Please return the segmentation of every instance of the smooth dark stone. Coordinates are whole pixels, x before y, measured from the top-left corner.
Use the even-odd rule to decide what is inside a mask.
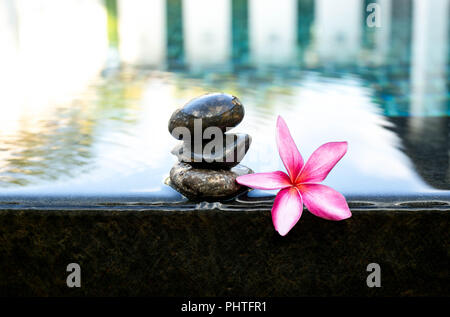
[[[252,170],[242,165],[238,165],[229,170],[225,169],[214,170],[208,169],[195,168],[188,164],[184,163],[176,163],[170,171],[170,185],[175,189],[187,197],[192,200],[217,200],[231,198],[247,190],[248,188],[237,183],[235,179],[239,176],[253,173]]]
[[[210,154],[204,154],[204,148],[208,145],[208,141],[204,143],[200,153],[195,152],[193,145],[188,145],[185,149],[184,142],[178,145],[170,152],[174,155],[177,156],[180,162],[188,163],[194,167],[203,168],[210,168],[214,169],[223,168],[230,168],[239,164],[249,149],[251,142],[251,136],[247,134],[225,134],[223,141],[223,146],[221,150]],[[226,135],[227,137],[233,136],[233,142],[227,145]]]
[[[229,128],[237,126],[242,120],[244,116],[244,107],[238,98],[229,94],[219,93],[210,93],[191,100],[183,107],[175,111],[170,118],[168,127],[171,134],[176,127],[185,127],[189,129],[193,138],[194,132],[194,119],[202,119],[202,132],[209,127],[217,127],[225,132]]]

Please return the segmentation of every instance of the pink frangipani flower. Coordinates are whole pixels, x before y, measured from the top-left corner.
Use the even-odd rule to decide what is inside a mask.
[[[351,212],[343,195],[328,186],[320,184],[347,151],[347,142],[330,142],[322,145],[314,152],[305,164],[301,155],[293,140],[285,121],[279,116],[277,122],[277,133],[276,138],[279,154],[288,174],[281,171],[251,174],[240,176],[236,179],[238,183],[255,189],[272,190],[281,189],[276,196],[271,212],[273,224],[278,233],[283,236],[287,234],[298,221],[302,214],[304,204],[311,213],[319,217],[330,220],[342,220],[351,217]]]

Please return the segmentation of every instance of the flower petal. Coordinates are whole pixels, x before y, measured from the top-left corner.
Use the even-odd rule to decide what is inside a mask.
[[[293,182],[298,176],[303,166],[303,159],[296,145],[284,120],[281,116],[278,116],[277,123],[277,131],[276,138],[279,154],[288,173],[292,181]]]
[[[287,234],[296,223],[297,223],[301,216],[303,208],[302,198],[296,187],[291,187],[280,190],[275,199],[274,204],[272,208],[272,219],[275,229],[283,236]]]
[[[320,182],[324,180],[331,170],[345,154],[347,150],[347,142],[330,142],[325,144],[324,144],[314,151],[304,166],[301,172],[296,181],[296,183]]]
[[[330,220],[342,220],[348,218],[352,215],[344,196],[330,187],[320,184],[302,184],[296,187],[300,190],[305,205],[311,213],[319,217]]]
[[[237,177],[236,180],[239,184],[247,186],[251,188],[267,190],[286,188],[292,185],[288,176],[284,172],[280,171],[265,173],[261,173],[249,174]]]

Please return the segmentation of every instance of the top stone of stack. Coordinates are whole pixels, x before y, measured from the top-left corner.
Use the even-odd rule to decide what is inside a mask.
[[[243,120],[244,114],[244,108],[238,97],[223,93],[211,93],[193,99],[184,106],[173,113],[169,121],[169,131],[171,135],[181,140],[181,137],[174,134],[174,129],[178,127],[186,127],[193,135],[194,131],[194,120],[198,119],[202,119],[202,133],[209,127],[219,127],[224,133],[228,128],[232,128],[236,126]]]

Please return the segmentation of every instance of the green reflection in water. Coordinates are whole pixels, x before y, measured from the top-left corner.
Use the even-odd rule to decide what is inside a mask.
[[[364,0],[362,8],[363,12],[362,13],[363,17],[362,22],[362,43],[363,47],[369,49],[373,49],[375,48],[375,44],[376,28],[374,27],[369,27],[368,23],[367,22],[367,16],[373,12],[374,11],[366,11],[369,4],[374,3],[374,1],[372,0]]]
[[[118,15],[117,0],[105,0],[105,5],[107,12],[107,22],[108,42],[110,47],[112,47],[117,48],[119,44],[118,23]]]
[[[15,135],[2,138],[2,146],[8,155],[1,163],[0,170],[0,187],[10,184],[25,185],[33,182],[33,179],[38,178],[42,180],[54,180],[63,175],[71,176],[87,163],[93,154],[89,151],[93,141],[93,129],[94,123],[90,111],[80,111],[84,106],[75,102],[71,108],[57,108],[50,118],[35,123],[32,127],[28,126],[27,122],[23,122]]]
[[[298,23],[297,32],[297,42],[299,54],[299,59],[301,64],[303,63],[304,55],[310,44],[312,39],[312,30],[314,19],[314,12],[315,5],[314,0],[299,0],[297,6],[297,25]]]
[[[184,62],[184,51],[183,30],[182,7],[182,0],[166,0],[166,14],[167,48],[167,60],[169,68],[178,68],[182,66]]]
[[[119,74],[114,78],[108,78],[91,87],[70,103],[61,105],[54,105],[51,109],[31,118],[25,113],[21,113],[19,118],[11,118],[17,120],[19,125],[15,131],[4,131],[0,135],[0,187],[7,187],[17,185],[23,186],[45,181],[76,177],[94,168],[95,156],[94,146],[109,134],[104,131],[122,133],[135,123],[138,117],[139,103],[142,93],[142,79],[132,78],[125,74]]]
[[[248,24],[248,0],[232,0],[231,7],[232,5],[232,57],[233,63],[237,64],[242,65],[248,64],[249,60],[249,47]]]

